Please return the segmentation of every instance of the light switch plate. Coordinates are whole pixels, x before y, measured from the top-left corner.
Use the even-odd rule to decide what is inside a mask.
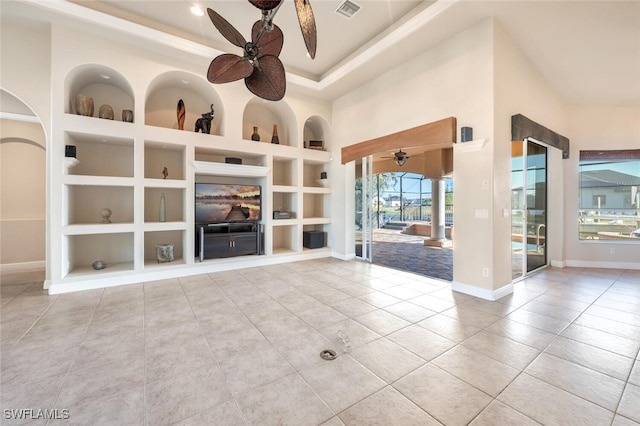
[[[481,219],[486,219],[489,217],[489,213],[488,209],[476,209],[475,212],[475,217]]]

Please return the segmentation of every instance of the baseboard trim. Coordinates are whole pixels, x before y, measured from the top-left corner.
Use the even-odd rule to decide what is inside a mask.
[[[560,268],[562,268],[561,269],[566,267],[566,262],[564,261],[559,261],[551,260],[550,265],[551,267]]]
[[[567,267],[593,268],[612,269],[623,269],[640,270],[640,262],[612,262],[594,261],[572,260],[566,260],[565,263]]]
[[[28,262],[5,264],[0,264],[0,272],[3,273],[28,272],[35,272],[45,270],[46,266],[45,261],[34,261],[32,262]]]
[[[514,292],[514,287],[511,283],[496,290],[492,290],[470,285],[461,283],[454,281],[452,284],[452,290],[458,292],[480,298],[486,300],[495,301],[501,298],[510,294]]]
[[[335,252],[331,252],[331,257],[341,260],[346,261],[348,261],[356,259],[356,257],[355,253],[349,254],[344,254]]]

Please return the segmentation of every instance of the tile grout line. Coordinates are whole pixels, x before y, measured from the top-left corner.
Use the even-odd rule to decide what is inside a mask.
[[[568,328],[575,323],[576,320],[590,307],[594,305],[597,300],[611,288],[616,281],[614,281],[592,302],[585,308],[581,311],[579,315],[557,333],[553,340],[542,349],[539,354],[520,371],[517,376],[506,385],[495,398],[496,399],[515,381],[524,374],[526,374],[532,377],[569,394],[612,413],[613,414],[612,421],[615,419],[616,413],[594,402],[588,400],[567,390],[541,379],[526,373],[526,370],[537,360],[543,355],[550,346],[560,338],[562,333]],[[502,403],[522,414],[526,416],[525,414],[512,407],[504,402],[499,400]],[[545,294],[549,291],[548,290],[537,297],[532,300],[532,301]],[[574,363],[578,366],[582,364]],[[569,362],[574,362],[569,360],[565,360]],[[589,367],[581,366],[587,368]]]
[[[80,355],[80,349],[85,341],[86,335],[97,310],[98,306],[104,295],[105,289],[102,289],[100,297],[94,307],[91,317],[87,323],[81,342],[77,345],[76,352],[75,356],[72,362],[70,362],[69,366],[64,374],[64,378],[62,380],[59,388],[56,397],[53,402],[53,407],[56,407],[63,389],[72,370],[77,360]],[[49,425],[52,419],[48,419],[45,425]],[[61,296],[56,297],[57,302]],[[53,306],[53,303],[47,310],[52,306]]]

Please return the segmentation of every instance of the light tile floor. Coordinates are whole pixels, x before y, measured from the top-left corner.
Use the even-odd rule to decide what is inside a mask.
[[[161,425],[438,425],[640,425],[640,271],[589,269],[547,269],[515,285],[515,293],[494,303],[451,292],[450,284],[365,263],[322,259],[52,296],[48,296],[32,276],[21,281],[5,277],[1,290],[1,390],[2,424]],[[57,409],[59,417],[69,414],[69,420],[11,420],[11,409]],[[340,355],[333,361],[322,360],[318,354],[329,347]],[[347,349],[336,337],[341,329],[351,341]]]

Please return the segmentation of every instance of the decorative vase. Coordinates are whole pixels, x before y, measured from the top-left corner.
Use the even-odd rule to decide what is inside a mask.
[[[258,128],[257,126],[253,126],[253,132],[251,136],[251,140],[254,141],[260,141],[260,136],[258,133]]]
[[[133,122],[133,112],[132,110],[124,109],[122,112],[122,121],[125,122]]]
[[[93,99],[87,96],[81,94],[77,94],[75,100],[76,115],[89,116],[93,116],[94,110],[94,106]]]
[[[113,120],[114,118],[114,114],[113,110],[111,106],[106,104],[104,104],[100,106],[99,111],[99,118]]]
[[[186,113],[186,108],[184,103],[182,99],[181,98],[178,102],[177,107],[177,111],[178,129],[180,130],[184,130],[184,125]]]
[[[159,221],[162,222],[166,222],[166,203],[165,194],[161,193],[160,201],[159,216]]]
[[[174,244],[156,244],[156,254],[158,263],[171,262],[174,260]]]
[[[277,126],[278,125],[274,124],[273,129],[273,133],[271,141],[272,144],[279,144],[279,139],[277,130]]]

